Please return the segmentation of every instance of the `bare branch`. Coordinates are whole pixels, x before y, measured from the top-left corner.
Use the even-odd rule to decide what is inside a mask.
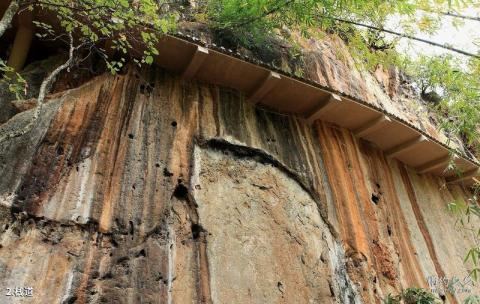
[[[12,20],[19,8],[18,0],[12,0],[11,2],[0,21],[0,37],[3,36],[3,35],[6,30],[11,24]]]

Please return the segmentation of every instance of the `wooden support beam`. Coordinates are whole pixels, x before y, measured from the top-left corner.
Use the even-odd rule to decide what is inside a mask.
[[[320,119],[333,110],[339,106],[342,100],[341,97],[335,94],[331,93],[326,101],[322,103],[312,111],[308,113],[307,112],[306,118],[308,122],[308,123],[312,124],[315,120]]]
[[[480,175],[480,169],[478,168],[474,168],[474,169],[464,172],[460,175],[457,176],[457,175],[452,176],[446,179],[446,182],[451,184],[452,183],[459,183],[472,178],[476,177]]]
[[[378,130],[383,124],[387,122],[391,122],[391,119],[387,116],[382,114],[382,115],[366,123],[355,130],[352,132],[358,137],[364,137],[369,135]]]
[[[13,44],[12,50],[7,62],[7,65],[13,68],[15,72],[20,72],[25,64],[33,37],[34,33],[34,29],[32,21],[33,14],[30,10],[25,10],[18,15],[19,24]]]
[[[183,79],[190,79],[194,77],[197,73],[201,67],[207,57],[209,53],[208,49],[204,47],[198,45],[195,51],[195,52],[186,68],[183,73],[182,76]]]
[[[420,143],[428,140],[425,136],[421,135],[420,135],[412,139],[407,141],[385,151],[385,155],[388,157],[393,157],[399,154],[412,148],[416,145]]]
[[[429,172],[438,168],[446,166],[450,161],[451,157],[448,155],[443,157],[442,157],[428,162],[414,169],[418,172],[417,173],[421,174]]]
[[[268,92],[272,90],[281,78],[281,76],[277,73],[272,71],[271,70],[267,76],[257,88],[252,92],[248,98],[248,101],[255,104],[259,102]]]

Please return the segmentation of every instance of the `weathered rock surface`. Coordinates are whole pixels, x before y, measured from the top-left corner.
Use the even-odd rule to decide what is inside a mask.
[[[357,140],[349,131],[321,123],[311,127],[298,118],[268,112],[246,103],[242,95],[230,90],[194,82],[182,82],[178,77],[154,70],[141,74],[132,69],[125,75],[98,77],[86,84],[49,101],[37,127],[23,136],[0,144],[0,200],[2,215],[0,250],[1,286],[33,286],[34,298],[22,300],[31,303],[377,303],[386,295],[411,286],[427,287],[427,276],[464,277],[468,272],[462,258],[474,237],[454,228],[455,219],[445,213],[445,204],[457,197],[466,198],[470,193],[459,186],[444,186],[444,180],[428,175],[418,175],[365,142]],[[18,114],[0,127],[1,132],[27,124],[31,111]],[[1,295],[1,301],[21,301]],[[463,295],[446,299],[454,304]]]

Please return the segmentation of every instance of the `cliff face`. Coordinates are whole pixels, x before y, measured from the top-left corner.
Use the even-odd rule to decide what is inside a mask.
[[[35,303],[193,303],[379,303],[381,298],[411,286],[427,287],[427,276],[465,278],[468,272],[462,258],[473,241],[472,235],[454,229],[455,219],[445,213],[446,204],[458,197],[467,198],[470,194],[459,186],[445,186],[441,178],[417,174],[345,130],[319,122],[312,126],[294,117],[268,112],[245,102],[242,94],[216,86],[183,81],[162,71],[150,71],[141,75],[132,69],[125,75],[98,77],[79,88],[58,94],[48,102],[41,119],[33,131],[0,145],[0,189],[1,217],[0,282],[3,287],[33,286]],[[0,132],[26,125],[33,111],[24,111],[0,126]],[[468,294],[447,297],[447,301],[454,302]]]

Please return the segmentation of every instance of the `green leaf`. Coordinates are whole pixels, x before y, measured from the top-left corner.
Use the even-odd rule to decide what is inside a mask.
[[[145,57],[145,63],[149,64],[149,65],[153,63],[153,57],[149,55]]]

